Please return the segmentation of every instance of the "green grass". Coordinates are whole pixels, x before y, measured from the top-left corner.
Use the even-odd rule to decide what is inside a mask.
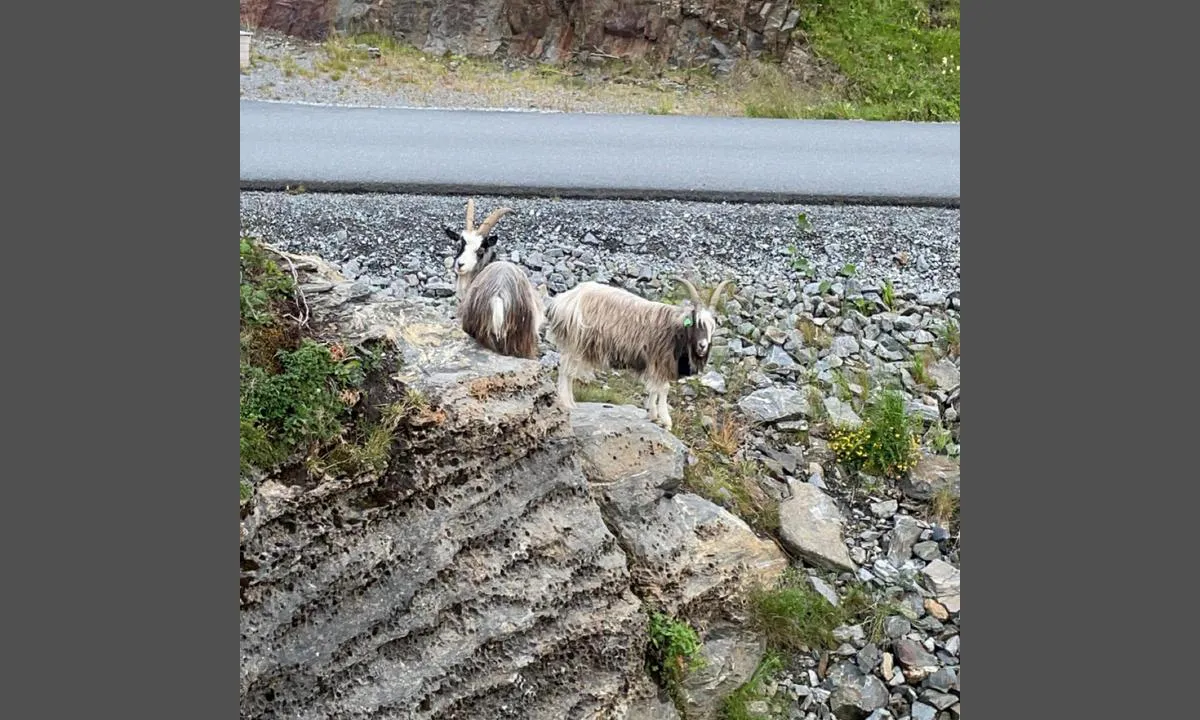
[[[760,716],[750,711],[749,704],[757,700],[766,700],[773,714],[782,709],[778,698],[765,698],[762,693],[762,686],[780,672],[786,666],[783,658],[778,652],[768,650],[748,681],[724,699],[719,712],[719,719],[724,720],[757,720]]]
[[[831,649],[837,646],[832,634],[834,629],[845,622],[845,612],[831,603],[810,587],[805,577],[789,569],[783,576],[777,586],[768,590],[754,589],[749,596],[751,623],[767,640],[770,647],[782,650],[803,652],[812,649]]]
[[[903,396],[894,388],[885,388],[867,404],[864,410],[863,425],[858,429],[836,428],[831,430],[829,445],[836,452],[838,461],[853,469],[861,469],[867,473],[895,479],[903,476],[916,464],[920,444],[916,433],[919,423],[907,413]]]
[[[852,116],[868,119],[935,121],[959,120],[960,114],[960,61],[959,0],[827,0],[801,4],[801,25],[816,55],[836,64],[848,81],[852,97],[846,102],[831,103],[822,110],[830,117]]]
[[[313,473],[335,470],[344,474],[383,469],[396,425],[396,413],[382,412],[379,420],[367,421],[359,405],[368,376],[379,370],[383,352],[363,347],[350,352],[342,344],[320,342],[309,336],[309,329],[299,321],[298,293],[291,274],[282,270],[267,250],[250,238],[242,238],[240,245],[240,451],[241,499],[244,504],[254,492],[248,479],[257,474],[269,474],[300,464]]]
[[[891,604],[878,600],[864,585],[858,584],[849,587],[836,607],[813,589],[807,577],[790,567],[781,576],[773,588],[754,588],[748,597],[751,623],[767,640],[769,649],[782,653],[807,652],[813,650],[833,650],[838,644],[833,635],[834,629],[844,625],[861,624],[869,640],[876,642],[881,640],[884,619],[897,611]]]
[[[659,612],[651,612],[648,625],[647,666],[652,677],[667,690],[677,707],[681,707],[680,686],[687,673],[703,666],[702,645],[698,634],[692,626],[684,621]]]
[[[939,328],[938,335],[938,342],[939,346],[948,357],[959,357],[961,348],[960,345],[960,330],[959,323],[953,319],[951,319]]]

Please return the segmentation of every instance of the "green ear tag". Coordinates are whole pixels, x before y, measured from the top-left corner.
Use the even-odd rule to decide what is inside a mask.
[[[693,320],[691,316],[690,315],[685,317],[683,323],[684,327],[689,327],[693,324]]]

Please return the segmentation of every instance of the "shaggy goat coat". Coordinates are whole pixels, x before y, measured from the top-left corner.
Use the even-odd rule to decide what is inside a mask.
[[[708,358],[697,353],[698,341],[713,329],[712,315],[701,308],[682,308],[650,301],[618,288],[594,282],[586,282],[552,298],[547,307],[548,334],[571,366],[571,375],[578,375],[602,368],[630,371],[643,380],[655,383],[667,383],[701,372]]]
[[[458,314],[465,332],[487,349],[503,355],[532,359],[538,358],[538,335],[543,319],[539,297],[521,269],[512,263],[504,261],[495,261],[488,264],[471,279],[459,304]]]

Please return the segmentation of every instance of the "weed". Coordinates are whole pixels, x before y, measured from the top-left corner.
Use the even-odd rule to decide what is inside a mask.
[[[833,428],[828,446],[836,453],[838,461],[854,469],[861,469],[865,472],[895,479],[903,476],[915,465],[919,450],[919,442],[915,431],[916,424],[907,412],[903,396],[895,388],[888,388],[866,406],[862,426],[856,429]]]
[[[674,100],[670,96],[661,98],[657,104],[647,109],[647,113],[653,115],[671,115],[676,113]]]
[[[720,720],[753,720],[756,716],[751,714],[748,707],[749,702],[763,698],[762,694],[763,684],[770,680],[785,667],[784,659],[779,653],[773,650],[768,650],[764,655],[762,660],[746,683],[735,690],[722,701],[720,712]]]
[[[960,353],[960,330],[958,322],[953,319],[951,319],[939,328],[938,335],[938,342],[944,353],[950,357],[959,357]]]
[[[898,610],[894,604],[881,600],[872,594],[867,587],[861,583],[856,583],[848,587],[840,602],[844,623],[862,624],[868,642],[882,642],[884,621],[891,615],[897,614]]]
[[[933,360],[928,350],[914,355],[909,364],[909,371],[915,381],[921,385],[928,387],[932,387],[934,383],[928,372],[928,365]]]
[[[804,279],[811,279],[815,272],[809,260],[805,257],[799,254],[799,249],[793,244],[788,246],[787,250],[791,257],[790,264],[792,268]],[[799,227],[800,219],[804,217],[804,222],[808,223],[803,213],[798,216],[798,232],[800,232]]]
[[[801,334],[806,345],[819,348],[826,348],[830,347],[832,343],[832,339],[827,333],[823,332],[819,326],[809,318],[801,317],[796,320],[796,328]]]
[[[820,390],[815,386],[808,386],[807,402],[810,416],[816,421],[820,422],[828,418],[828,414],[824,404],[824,397]]]
[[[853,278],[856,274],[856,265],[852,263],[846,263],[840,271],[840,274],[848,278]]]
[[[805,212],[799,212],[796,217],[795,227],[798,234],[804,234],[809,232],[813,228]]]
[[[872,316],[876,311],[875,304],[862,297],[855,297],[852,301],[854,307],[858,312],[867,317]]]
[[[827,279],[820,281],[818,288],[818,293],[822,295],[829,293],[832,287],[832,283]]]
[[[685,621],[674,618],[660,612],[652,612],[649,617],[647,656],[647,663],[651,674],[679,705],[680,701],[679,694],[680,684],[689,671],[703,667],[702,644],[696,630]]]
[[[751,622],[773,648],[802,652],[811,649],[831,649],[837,645],[831,632],[845,621],[843,611],[832,604],[808,585],[806,578],[789,569],[772,589],[754,588],[748,595]]]
[[[297,324],[286,318],[294,308],[292,276],[283,272],[262,247],[249,238],[242,238],[240,246],[241,279],[240,284],[240,465],[243,476],[252,468],[270,470],[297,454],[307,459],[342,435],[350,407],[359,399],[357,390],[364,378],[361,359],[356,355],[348,356],[340,345],[328,346],[301,336]]]
[[[948,529],[957,520],[959,509],[959,501],[948,488],[940,488],[932,497],[930,503],[930,511],[932,518],[938,522],[941,526]]]
[[[240,488],[240,505],[243,505],[251,499],[254,492],[254,488],[249,482],[244,479],[239,480]]]
[[[894,310],[896,307],[896,299],[894,286],[890,280],[885,279],[882,287],[881,298],[885,306],[890,310]]]
[[[936,453],[944,453],[952,441],[953,437],[952,433],[947,429],[943,427],[940,419],[933,425],[932,425],[926,434],[926,439],[931,449]]]

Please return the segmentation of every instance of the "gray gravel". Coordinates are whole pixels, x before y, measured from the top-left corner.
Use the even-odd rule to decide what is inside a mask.
[[[889,279],[899,296],[935,301],[959,291],[959,213],[957,209],[705,203],[662,201],[545,200],[514,198],[477,198],[478,218],[502,204],[516,209],[497,226],[500,251],[523,262],[554,293],[584,279],[647,281],[671,272],[694,270],[707,279],[733,272],[739,284],[794,291],[825,277],[834,280],[833,292],[875,292]],[[418,283],[447,281],[444,261],[451,251],[443,225],[462,226],[466,197],[367,194],[267,193],[246,192],[241,195],[242,230],[291,251],[317,254],[381,282],[415,276]],[[811,227],[805,231],[797,230],[797,216],[804,212]],[[836,278],[847,263],[855,265],[853,278]],[[807,276],[796,268],[805,260],[812,270]]]

